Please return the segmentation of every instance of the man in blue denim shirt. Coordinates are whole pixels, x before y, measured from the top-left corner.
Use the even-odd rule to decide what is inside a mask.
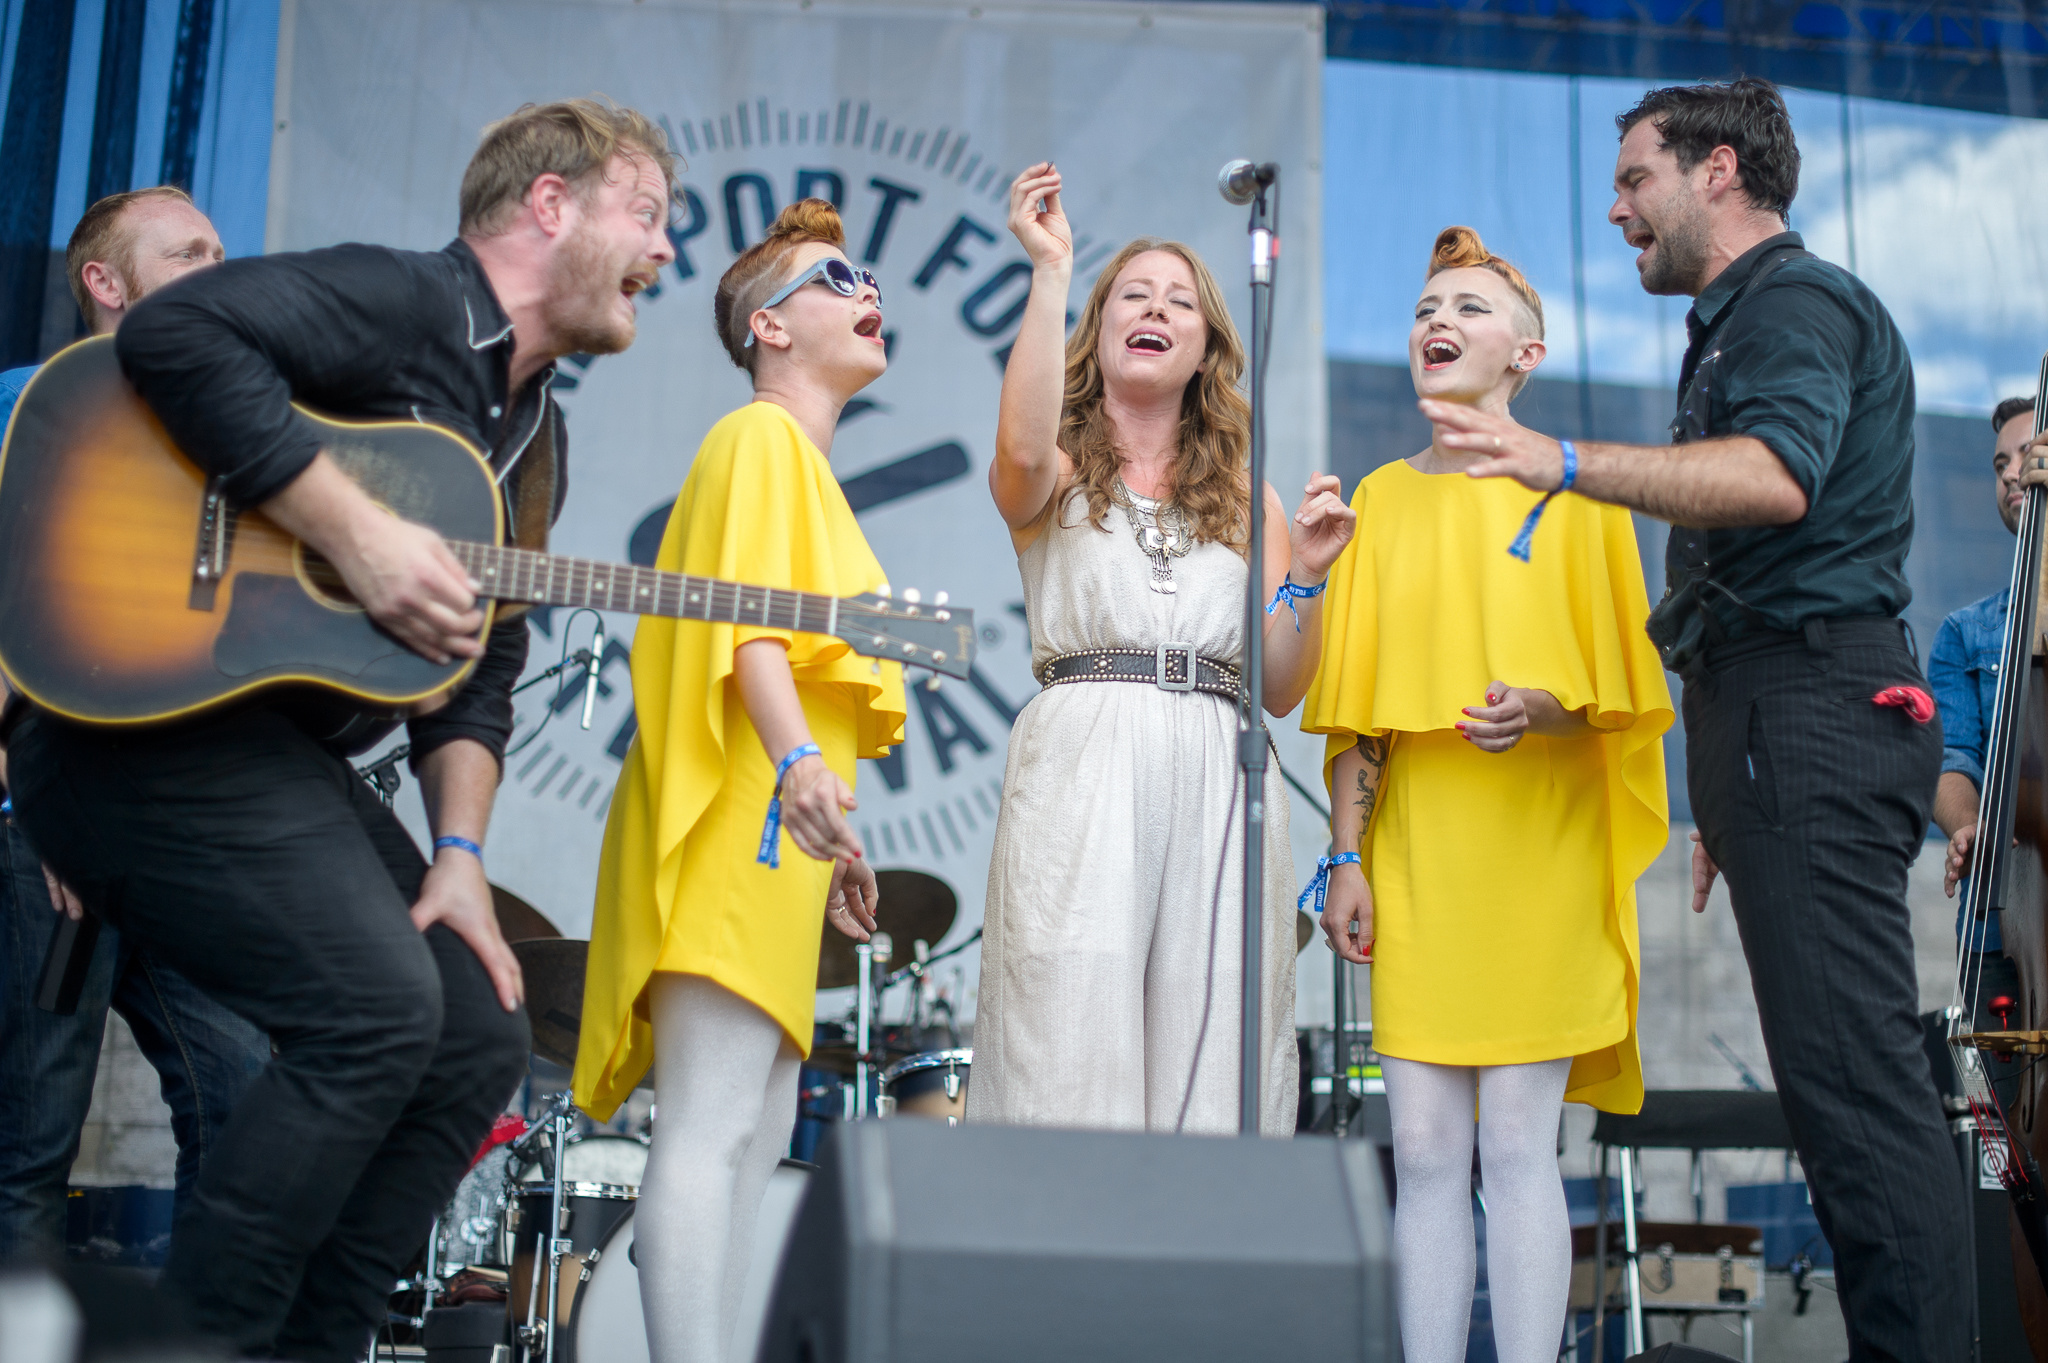
[[[1938,631],[1926,671],[1939,708],[1944,740],[1942,769],[1932,816],[1949,840],[1945,861],[1945,891],[1953,898],[1965,879],[1976,830],[1986,744],[1999,681],[1998,673],[2009,600],[2008,587],[1948,614]],[[1995,439],[1992,466],[1998,511],[2007,529],[2016,533],[2023,495],[2020,484],[2021,452],[2033,436],[2034,401],[2029,397],[2011,397],[1998,404],[1992,416]],[[1960,951],[1980,953],[1983,983],[1980,999],[2018,995],[2017,968],[2003,955],[1999,920],[1994,914],[1981,923],[1967,922],[1959,901],[1957,928]],[[1983,1027],[2000,1025],[1986,1013],[1977,1020]]]
[[[199,1164],[239,1093],[269,1058],[263,1033],[106,928],[100,933],[75,1012],[65,1017],[36,1009],[33,993],[61,911],[77,915],[76,901],[46,873],[24,830],[11,818],[0,818],[0,1096],[0,1262],[61,1259],[65,1237],[67,1184],[91,1098],[108,1009],[125,1018],[142,1052],[157,1071],[177,1142],[176,1189],[180,1205],[196,1180]],[[189,270],[216,263],[225,253],[210,223],[181,191],[158,187],[103,199],[84,214],[67,249],[67,270],[76,299],[96,334],[114,331],[131,303]],[[0,428],[37,367],[28,366],[0,373]],[[6,784],[5,749],[0,747],[0,793]]]

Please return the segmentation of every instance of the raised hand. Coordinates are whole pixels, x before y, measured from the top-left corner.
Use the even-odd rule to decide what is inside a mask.
[[[1315,474],[1307,484],[1302,502],[1289,523],[1288,531],[1292,564],[1289,575],[1302,585],[1312,585],[1326,576],[1335,560],[1352,538],[1356,524],[1356,513],[1340,496],[1340,482],[1335,475]]]
[[[1481,461],[1466,468],[1466,475],[1477,478],[1509,477],[1531,490],[1547,492],[1557,490],[1563,482],[1563,452],[1558,441],[1529,430],[1506,417],[1489,413],[1469,404],[1424,398],[1418,403],[1420,411],[1436,429],[1435,438],[1444,448],[1479,454]]]
[[[1061,177],[1049,161],[1026,168],[1013,183],[1010,192],[1008,226],[1023,247],[1034,268],[1071,263],[1073,253],[1071,229],[1060,202]]]

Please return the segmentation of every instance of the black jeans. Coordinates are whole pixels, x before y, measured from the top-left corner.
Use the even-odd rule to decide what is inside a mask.
[[[408,918],[426,867],[402,826],[349,767],[275,712],[253,708],[144,731],[89,729],[36,714],[16,729],[9,751],[17,812],[44,856],[112,926],[269,1034],[279,1053],[242,1095],[176,1228],[164,1283],[186,1299],[194,1324],[244,1351],[326,1363],[357,1359],[384,1313],[386,1296],[524,1072],[530,1038],[525,1014],[504,1012],[477,957],[445,927],[419,933]]]
[[[109,1008],[127,1020],[139,1049],[157,1072],[177,1144],[175,1204],[182,1210],[197,1183],[198,1171],[244,1088],[262,1071],[270,1056],[268,1040],[246,1021],[110,929],[101,929],[75,1012],[67,1016],[42,1011],[33,1003],[41,967],[61,919],[51,903],[38,855],[20,825],[0,820],[0,1096],[0,1264],[15,1260],[61,1261],[65,1246],[67,1184],[87,1117]]]
[[[1859,621],[1818,628],[1769,648],[1737,643],[1688,676],[1684,695],[1690,794],[1702,841],[1726,877],[1752,980],[1770,1063],[1822,1228],[1833,1248],[1853,1359],[1940,1363],[1968,1357],[1970,1286],[1963,1188],[1922,1040],[1907,890],[1908,867],[1922,849],[1943,749],[1938,722],[1922,724],[1871,699],[1886,686],[1926,684],[1896,622]]]

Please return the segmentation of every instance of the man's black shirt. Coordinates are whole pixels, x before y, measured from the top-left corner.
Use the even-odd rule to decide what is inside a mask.
[[[553,461],[551,524],[566,492],[566,429],[550,394],[551,367],[511,394],[512,327],[474,253],[458,240],[439,252],[409,252],[362,244],[236,260],[188,276],[139,303],[117,332],[115,347],[125,373],[182,449],[208,473],[221,476],[233,503],[250,507],[275,495],[300,474],[319,452],[320,436],[292,402],[341,418],[418,420],[451,428],[486,451],[502,485],[510,489],[528,454]],[[525,663],[528,634],[523,616],[498,623],[475,672],[444,708],[410,723],[414,760],[456,738],[473,738],[501,759],[512,725],[510,691]],[[546,527],[518,525],[516,498],[507,495],[507,521],[522,544],[545,544]],[[335,708],[283,701],[299,714],[319,709],[324,726]]]
[[[1714,592],[1706,603],[1728,640],[1761,630],[1797,631],[1807,619],[1899,615],[1912,598],[1903,570],[1913,531],[1914,384],[1908,350],[1893,320],[1878,299],[1854,275],[1804,252],[1799,234],[1786,232],[1754,247],[1726,268],[1697,299],[1686,320],[1690,339],[1679,386],[1681,405],[1697,370],[1711,365],[1710,380],[1696,397],[1706,409],[1678,415],[1701,438],[1747,435],[1769,446],[1808,497],[1808,513],[1793,525],[1704,531],[1710,578],[1755,612],[1755,619]],[[1679,582],[1684,541],[1703,532],[1674,526],[1667,555],[1667,581]],[[1773,253],[1797,252],[1745,289]]]

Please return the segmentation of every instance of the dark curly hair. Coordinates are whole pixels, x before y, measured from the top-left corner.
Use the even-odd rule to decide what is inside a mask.
[[[1790,205],[1797,193],[1801,159],[1786,104],[1774,83],[1749,76],[1728,82],[1665,87],[1650,91],[1634,106],[1615,117],[1620,136],[1625,137],[1637,123],[1649,118],[1660,134],[1662,147],[1672,152],[1681,171],[1689,171],[1720,146],[1729,146],[1736,155],[1742,192],[1753,206],[1788,221]]]
[[[2004,426],[2017,416],[2024,414],[2032,415],[2036,403],[2033,397],[2014,396],[2002,400],[1996,407],[1992,415],[1992,425],[1995,432],[2002,433]]]

